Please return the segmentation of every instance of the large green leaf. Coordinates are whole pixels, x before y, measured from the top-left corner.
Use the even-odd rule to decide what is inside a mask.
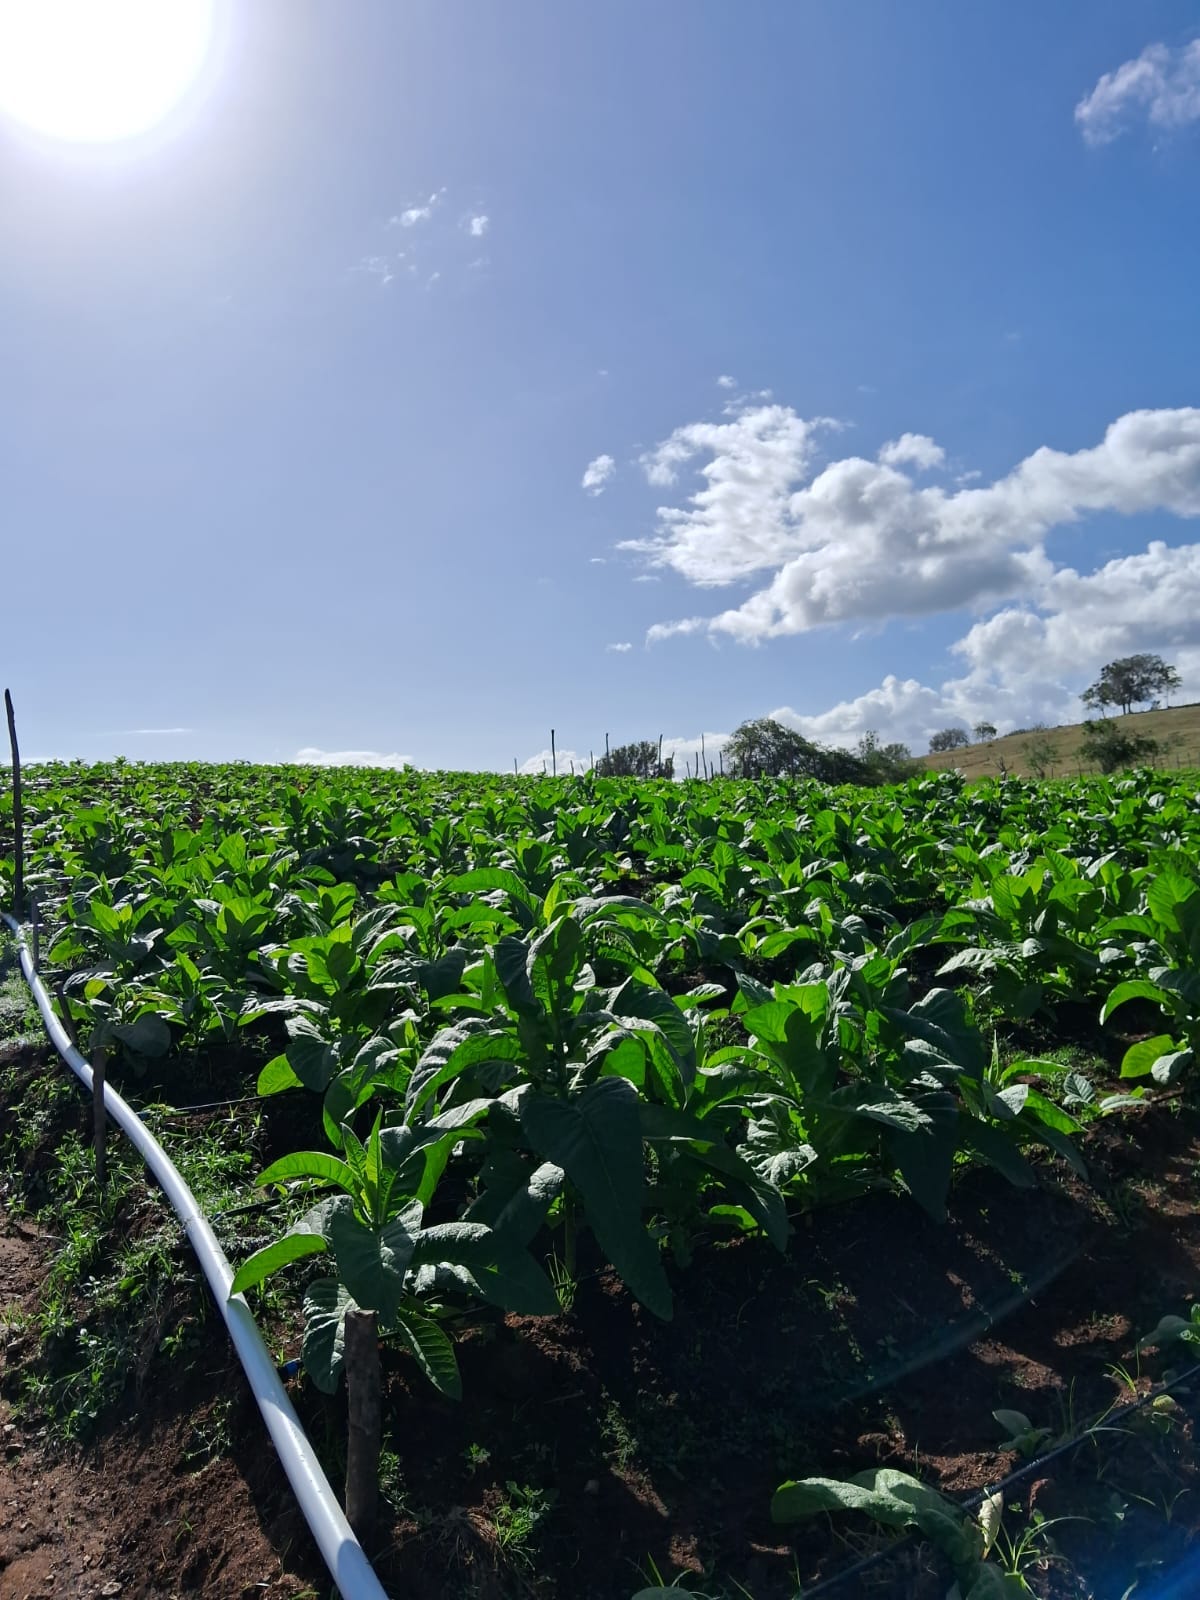
[[[982,1554],[982,1537],[978,1528],[954,1502],[899,1469],[875,1468],[858,1474],[846,1481],[817,1477],[785,1483],[776,1491],[771,1504],[772,1519],[779,1524],[799,1521],[823,1512],[857,1511],[888,1527],[916,1527],[941,1550],[959,1572],[973,1568]]]
[[[339,1278],[358,1305],[364,1309],[378,1311],[386,1322],[395,1317],[404,1298],[404,1280],[413,1252],[421,1218],[421,1206],[414,1202],[381,1227],[372,1227],[358,1220],[347,1207],[331,1216],[329,1238],[337,1265]]]
[[[1033,1170],[1010,1135],[1000,1126],[965,1116],[960,1122],[959,1137],[964,1148],[971,1149],[1017,1187],[1031,1188],[1035,1182]]]
[[[937,1221],[945,1220],[945,1205],[957,1146],[959,1116],[954,1096],[944,1091],[932,1091],[917,1098],[919,1106],[929,1119],[927,1124],[914,1132],[892,1128],[885,1131],[885,1143],[908,1189],[925,1211]]]
[[[607,1076],[567,1100],[533,1092],[522,1097],[521,1124],[532,1147],[547,1160],[562,1168],[581,1195],[589,1224],[614,1267],[638,1299],[662,1319],[671,1318],[671,1296],[658,1250],[642,1224],[643,1150],[636,1089],[624,1078]]]
[[[425,1295],[437,1286],[439,1267],[461,1268],[451,1281],[510,1312],[525,1315],[554,1315],[560,1310],[552,1283],[530,1254],[511,1236],[474,1222],[450,1222],[426,1228],[418,1235],[412,1258],[417,1294]]]
[[[1126,1052],[1122,1060],[1121,1078],[1133,1078],[1150,1075],[1161,1057],[1176,1053],[1178,1048],[1170,1034],[1163,1034],[1134,1043]]]
[[[230,1290],[231,1295],[240,1293],[260,1283],[267,1277],[291,1262],[306,1256],[324,1253],[328,1248],[327,1240],[319,1234],[290,1232],[278,1240],[251,1255],[241,1266],[234,1277]]]
[[[1101,1023],[1105,1023],[1118,1008],[1133,999],[1145,999],[1163,1007],[1170,1007],[1170,997],[1162,987],[1145,979],[1132,979],[1118,984],[1105,1000],[1100,1016]]]
[[[426,1377],[440,1392],[452,1399],[462,1399],[461,1377],[451,1342],[437,1323],[406,1308],[395,1322],[395,1331],[414,1356]]]
[[[422,1054],[410,1078],[406,1094],[406,1118],[413,1122],[421,1116],[439,1089],[470,1070],[497,1062],[517,1063],[522,1057],[521,1043],[515,1035],[498,1029],[488,1029],[477,1023],[460,1024],[441,1029]]]
[[[343,1363],[345,1315],[355,1305],[346,1289],[334,1278],[321,1278],[308,1285],[304,1301],[305,1327],[302,1346],[302,1358],[304,1367],[319,1390],[331,1394],[336,1391]]]
[[[297,1179],[309,1179],[337,1187],[353,1197],[358,1193],[358,1187],[353,1170],[346,1162],[327,1152],[302,1151],[280,1158],[261,1173],[255,1182],[261,1186]]]

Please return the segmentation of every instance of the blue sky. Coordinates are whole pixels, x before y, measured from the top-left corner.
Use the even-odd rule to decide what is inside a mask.
[[[933,727],[987,718],[1003,727],[1076,718],[1078,691],[1111,655],[1161,649],[1200,699],[1200,317],[1200,52],[1195,5],[1154,0],[974,5],[610,0],[591,8],[553,0],[225,2],[201,83],[172,119],[146,136],[101,146],[40,138],[0,112],[0,422],[4,543],[3,662],[31,755],[289,759],[301,751],[406,756],[421,765],[506,768],[557,743],[582,758],[610,735],[688,741],[774,710],[814,737],[851,742],[868,726],[922,748]]]

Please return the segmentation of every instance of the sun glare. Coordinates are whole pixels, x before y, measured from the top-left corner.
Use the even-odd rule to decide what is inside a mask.
[[[213,0],[0,0],[0,110],[41,134],[64,140],[91,142],[121,140],[147,132],[166,117],[198,79],[213,40]]]

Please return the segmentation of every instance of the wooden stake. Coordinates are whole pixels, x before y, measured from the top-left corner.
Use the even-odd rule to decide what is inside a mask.
[[[381,1434],[381,1380],[376,1313],[351,1309],[345,1317],[344,1351],[348,1405],[348,1426],[345,1507],[347,1518],[364,1547],[372,1541],[377,1520]]]
[[[10,691],[6,688],[4,696],[11,753],[13,806],[14,854],[14,896],[13,913],[19,920],[24,904],[24,854],[23,809],[20,758],[16,729],[14,708]]]
[[[104,1100],[107,1049],[103,1046],[97,1046],[92,1053],[93,1082],[92,1087],[93,1121],[93,1140],[97,1183],[102,1189],[105,1185],[107,1173],[106,1150],[107,1121]]]
[[[552,776],[557,776],[555,731],[552,727],[551,732],[551,748]]]

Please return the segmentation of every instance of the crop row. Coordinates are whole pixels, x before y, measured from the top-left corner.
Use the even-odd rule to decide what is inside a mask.
[[[1022,1186],[1049,1155],[1084,1170],[1076,1139],[1085,1124],[1185,1075],[1200,1028],[1200,800],[1191,781],[1150,774],[1114,782],[963,784],[947,773],[886,790],[832,790],[809,782],[683,784],[223,767],[126,767],[35,767],[26,786],[28,881],[38,900],[45,962],[81,1044],[118,1055],[117,1071],[186,1075],[214,1057],[253,1063],[259,1094],[319,1096],[324,1145],[279,1159],[259,1179],[314,1202],[292,1227],[241,1266],[237,1287],[248,1288],[300,1257],[326,1256],[331,1270],[306,1280],[305,1366],[323,1389],[339,1382],[348,1312],[366,1313],[407,1346],[432,1382],[452,1394],[459,1382],[445,1319],[478,1300],[530,1315],[557,1311],[588,1252],[600,1254],[651,1312],[671,1316],[672,1281],[702,1238],[753,1231],[784,1250],[797,1213],[877,1189],[904,1191],[937,1218],[960,1166],[983,1161]],[[1089,1036],[1094,1059],[1109,1017],[1133,1001],[1137,1020],[1120,1065],[1129,1092],[1105,1093],[1097,1072],[1031,1053],[1030,1041]]]

